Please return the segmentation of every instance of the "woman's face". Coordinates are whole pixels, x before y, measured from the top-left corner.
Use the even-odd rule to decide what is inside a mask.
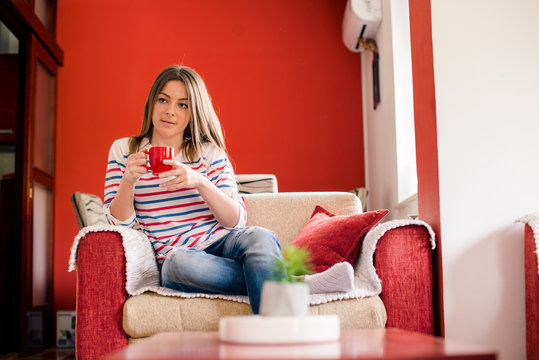
[[[176,80],[172,80],[167,82],[158,95],[156,103],[154,105],[152,115],[152,123],[154,127],[152,139],[152,143],[165,143],[169,146],[176,146],[181,145],[184,131],[190,120],[190,115],[189,104],[186,88],[183,82]]]

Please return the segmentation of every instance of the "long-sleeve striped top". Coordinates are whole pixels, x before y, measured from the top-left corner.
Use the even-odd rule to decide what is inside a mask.
[[[127,159],[129,155],[128,138],[122,138],[114,142],[110,149],[105,181],[104,212],[110,224],[133,227],[137,222],[151,241],[156,253],[158,262],[162,262],[169,251],[179,246],[194,247],[200,249],[204,249],[215,241],[229,233],[231,229],[221,226],[213,215],[199,192],[194,188],[187,188],[171,191],[159,187],[160,183],[165,182],[171,178],[160,178],[149,170],[136,182],[134,196],[134,212],[128,219],[121,221],[110,214],[110,205],[117,193],[120,181],[126,169]],[[208,177],[215,186],[240,204],[240,218],[236,227],[245,227],[247,216],[244,203],[238,193],[233,171],[227,156],[213,144],[207,143],[203,147],[203,156],[191,163],[186,160],[182,154],[176,154],[175,160]],[[144,138],[141,149],[150,147],[148,140]]]

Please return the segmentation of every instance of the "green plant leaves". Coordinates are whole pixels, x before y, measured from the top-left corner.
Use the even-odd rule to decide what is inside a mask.
[[[312,274],[313,270],[313,266],[311,262],[311,255],[309,250],[293,246],[294,245],[286,244],[283,249],[283,258],[276,261],[274,271],[271,277],[272,280],[280,282],[299,282],[303,281],[302,275]]]

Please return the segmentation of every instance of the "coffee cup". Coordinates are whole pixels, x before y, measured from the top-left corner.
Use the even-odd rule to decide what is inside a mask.
[[[150,166],[150,170],[155,174],[171,170],[172,168],[171,166],[163,164],[163,160],[170,159],[174,158],[174,147],[169,147],[153,146],[148,149],[148,153]]]

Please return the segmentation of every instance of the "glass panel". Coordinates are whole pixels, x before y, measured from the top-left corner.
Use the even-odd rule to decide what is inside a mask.
[[[50,262],[52,250],[52,238],[51,225],[53,208],[52,205],[52,192],[41,184],[34,182],[33,191],[33,225],[32,254],[33,260],[32,273],[32,300],[33,306],[39,306],[49,303],[51,291],[49,287],[49,279],[51,279],[51,266]]]
[[[19,41],[11,31],[6,27],[4,23],[0,21],[0,54],[17,54],[19,51]]]
[[[36,77],[35,114],[34,139],[34,167],[35,167],[53,176],[54,166],[54,147],[55,141],[54,130],[54,108],[55,104],[54,93],[54,84],[55,80],[54,75],[50,73],[40,61],[37,62]]]
[[[15,145],[0,145],[0,177],[6,174],[13,174],[15,170]]]
[[[15,136],[17,101],[18,77],[18,72],[20,60],[19,51],[19,41],[11,31],[6,27],[4,23],[0,22],[0,114],[0,140],[14,140]]]
[[[36,16],[40,19],[44,26],[50,31],[50,23],[49,19],[50,19],[49,15],[50,11],[50,4],[49,0],[35,0],[35,12]]]

